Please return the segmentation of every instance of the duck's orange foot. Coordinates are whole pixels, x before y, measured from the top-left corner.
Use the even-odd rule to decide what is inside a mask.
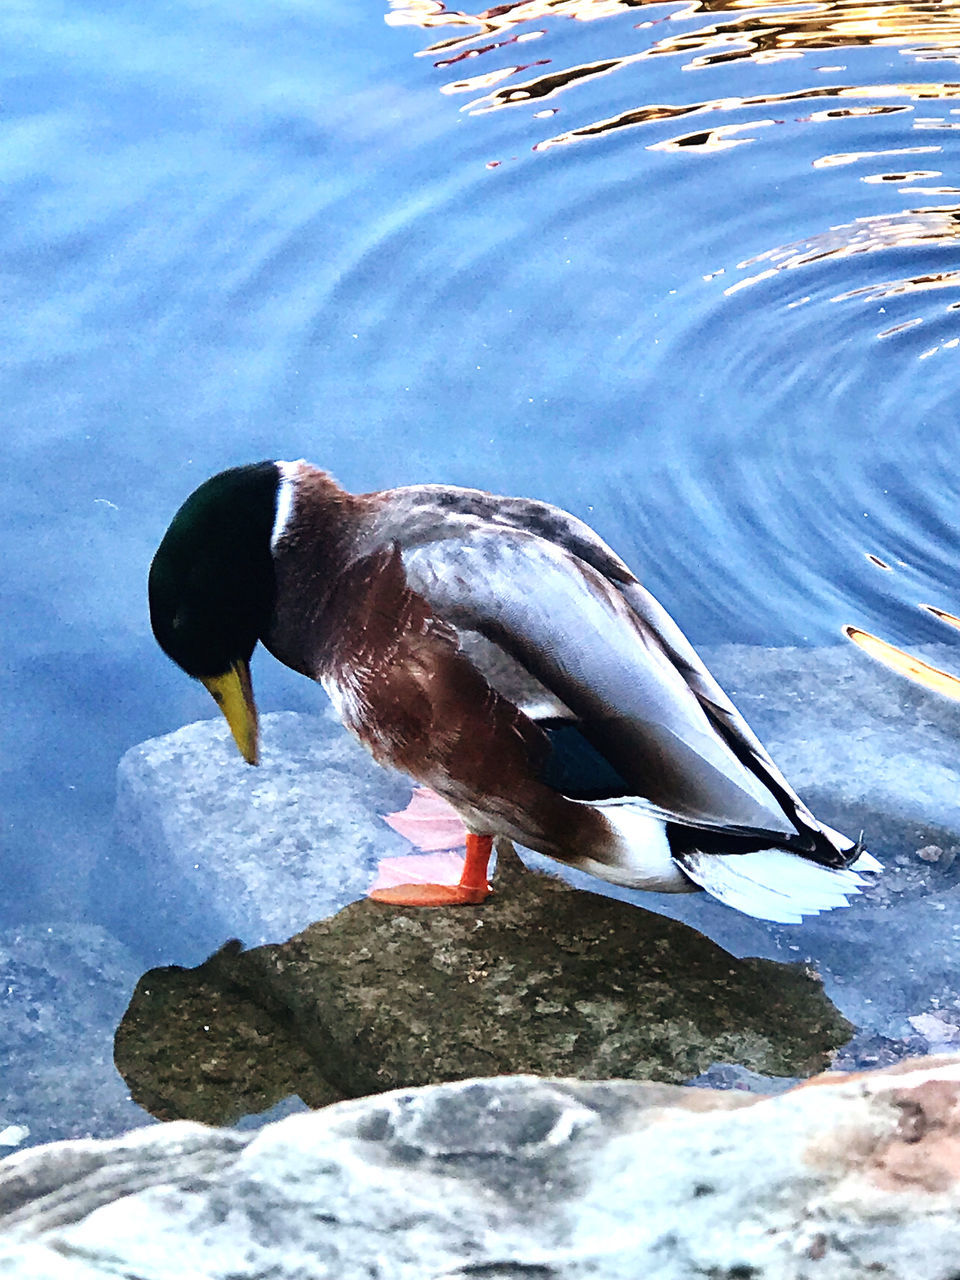
[[[377,878],[368,896],[377,901],[395,905],[422,906],[476,905],[484,901],[491,893],[487,877],[488,864],[492,850],[492,837],[468,834],[466,838],[466,857],[461,858],[453,854],[414,855],[382,860],[379,866]]]
[[[477,886],[409,883],[386,888],[370,890],[369,897],[374,901],[396,905],[423,907],[432,907],[468,904],[475,905],[483,902],[492,892],[489,886]]]

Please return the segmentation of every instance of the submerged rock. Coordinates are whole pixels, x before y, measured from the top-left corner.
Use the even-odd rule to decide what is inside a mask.
[[[477,1276],[561,1280],[713,1277],[717,1280],[864,1280],[878,1276],[953,1280],[960,1251],[960,1058],[945,1057],[857,1077],[831,1076],[774,1097],[622,1081],[598,1083],[518,1077],[474,1080],[343,1103],[272,1124],[254,1136],[180,1123],[136,1132],[114,1141],[56,1144],[0,1160],[0,1275],[101,1280],[121,1274],[178,1280],[187,1272],[213,1280],[336,1278],[340,1280],[417,1280]]]
[[[349,1094],[498,1072],[532,1071],[589,1078],[643,1078],[680,1082],[719,1060],[734,1061],[769,1075],[807,1075],[825,1066],[828,1056],[853,1030],[823,995],[819,982],[803,968],[758,960],[736,960],[693,929],[530,873],[514,856],[501,856],[495,896],[481,907],[426,912],[363,902],[311,927],[271,955],[265,952],[265,978],[283,997],[303,1027],[325,1075]]]
[[[145,1120],[143,1112],[135,1106],[112,1064],[113,1034],[139,970],[135,956],[98,926],[56,923],[49,926],[27,925],[0,933],[0,1120],[0,1156],[22,1144],[48,1141],[52,1138],[114,1135]]]
[[[305,1063],[345,1096],[474,1076],[531,1071],[584,1078],[641,1078],[682,1082],[720,1059],[772,1076],[802,1076],[820,1070],[853,1030],[804,966],[735,959],[691,928],[528,872],[513,855],[501,854],[496,894],[481,907],[431,912],[359,902],[278,946],[222,952],[199,971],[161,970],[145,976],[118,1031],[116,1061],[139,1102],[163,1098],[162,1115],[217,1119],[222,1112],[202,1110],[227,1096],[232,1070],[246,1099],[259,1075],[318,1089]],[[174,1100],[171,1072],[179,1082]]]

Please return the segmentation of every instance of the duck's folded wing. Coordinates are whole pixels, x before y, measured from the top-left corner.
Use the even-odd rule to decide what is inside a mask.
[[[744,763],[711,719],[653,628],[606,575],[554,542],[522,529],[471,530],[469,539],[446,537],[401,549],[409,585],[428,600],[433,610],[460,630],[478,632],[504,650],[574,715],[583,734],[627,781],[633,793],[681,822],[789,834],[797,830],[763,779]]]
[[[619,590],[649,634],[655,635],[667,658],[678,671],[715,729],[738,759],[763,780],[796,826],[810,831],[815,838],[826,835],[829,844],[834,844],[829,831],[817,819],[792,788],[764,747],[674,620],[657,600],[635,581],[620,586]]]

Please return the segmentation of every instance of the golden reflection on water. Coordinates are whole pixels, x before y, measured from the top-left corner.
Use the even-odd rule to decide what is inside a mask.
[[[561,68],[516,83],[516,79],[534,67],[552,63],[551,59],[502,67],[452,81],[442,88],[446,94],[482,93],[462,108],[472,114],[544,99],[585,80],[627,68],[644,59],[667,56],[684,58],[684,69],[697,69],[746,58],[760,64],[803,58],[808,54],[868,45],[900,46],[900,52],[916,61],[960,61],[960,4],[908,3],[784,0],[772,5],[763,0],[695,0],[691,3],[636,0],[520,0],[473,12],[448,6],[440,0],[391,0],[386,20],[391,25],[414,25],[445,34],[421,52],[441,69],[477,59],[520,41],[538,40],[547,34],[545,28],[516,29],[548,18],[592,22],[626,13],[653,15],[633,25],[641,33],[664,29],[647,47],[618,57]],[[803,97],[854,95],[938,100],[960,94],[960,84],[814,88],[792,95],[702,103],[675,110],[679,113],[744,105],[762,105]],[[656,107],[644,106],[542,142],[539,149],[659,118]],[[709,150],[731,142],[716,129],[703,131],[700,144]],[[960,125],[936,119],[916,123],[922,127],[949,128]],[[844,65],[815,67],[817,73],[842,73]],[[690,138],[673,140],[672,148],[698,145]],[[702,15],[712,19],[704,25],[690,28]]]
[[[848,625],[843,628],[844,634],[867,654],[889,668],[915,682],[960,702],[960,679],[927,663],[905,651],[858,627]],[[950,615],[945,616],[952,619],[952,624],[960,626],[960,620]],[[940,616],[940,610],[929,610]]]
[[[921,604],[920,608],[931,614],[939,620],[955,628],[960,629],[960,617],[944,610],[928,604]]]
[[[819,158],[813,162],[813,168],[830,167],[836,167],[859,163],[865,160],[928,154],[939,154],[942,150],[939,145],[928,145],[924,146],[905,147],[832,154]]]
[[[843,301],[854,298],[864,298],[870,301],[885,300],[899,295],[938,289],[960,287],[960,271],[945,271],[943,272],[922,274],[915,277],[863,286],[835,295],[830,301]]]
[[[726,288],[724,296],[730,296],[772,278],[781,272],[839,259],[891,249],[955,246],[960,236],[960,204],[913,208],[898,214],[867,216],[850,223],[837,225],[814,237],[770,250],[740,262],[736,269],[751,272]],[[883,302],[894,298],[936,290],[960,288],[960,270],[945,270],[874,283],[838,293],[829,299],[834,304],[852,301]],[[912,317],[881,329],[875,336],[885,338],[905,332],[923,323],[923,317]],[[923,359],[937,352],[960,346],[960,339],[949,339],[920,354],[918,358]],[[945,310],[956,310],[960,302],[951,302]]]
[[[842,630],[845,636],[873,659],[912,681],[960,702],[960,678],[931,664],[863,629],[853,625],[845,625]],[[960,616],[933,605],[922,603],[917,607],[954,629],[960,629]],[[874,566],[888,572],[894,572],[893,567],[875,554],[867,552],[866,557]]]

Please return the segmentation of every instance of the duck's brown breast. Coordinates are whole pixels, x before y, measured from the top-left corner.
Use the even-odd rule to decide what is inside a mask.
[[[325,612],[325,640],[318,653],[318,675],[346,726],[364,743],[379,762],[393,766],[438,791],[469,817],[472,826],[480,826],[485,815],[489,831],[502,832],[535,846],[556,845],[558,826],[572,835],[588,815],[538,780],[550,748],[546,734],[510,700],[494,690],[460,646],[456,629],[432,613],[428,602],[408,586],[399,549],[392,546],[359,560],[343,574]]]

